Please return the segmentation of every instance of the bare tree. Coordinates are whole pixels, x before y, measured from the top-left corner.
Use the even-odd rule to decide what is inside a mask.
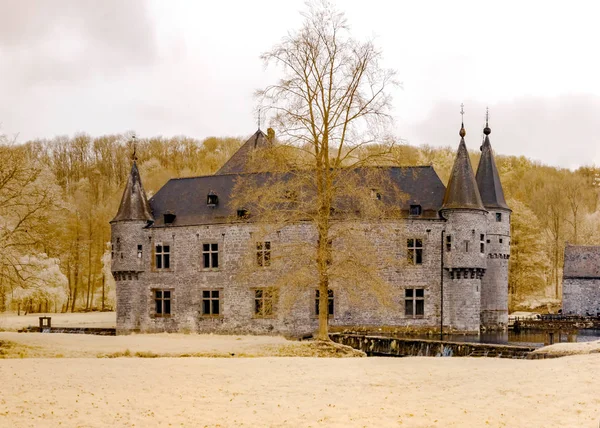
[[[272,181],[268,192],[262,186],[262,192],[280,196],[263,198],[263,210],[256,204],[252,213],[262,212],[264,221],[274,221],[273,216],[265,215],[270,211],[285,214],[286,223],[308,220],[314,228],[315,245],[310,247],[314,252],[311,258],[318,281],[319,296],[328,296],[333,274],[337,273],[340,279],[347,281],[343,267],[362,265],[366,260],[356,256],[353,264],[349,257],[336,261],[335,249],[352,245],[346,235],[350,229],[335,224],[341,214],[346,219],[358,212],[363,216],[368,212],[383,212],[376,190],[361,202],[354,201],[361,208],[351,209],[350,199],[359,197],[356,186],[369,187],[369,181],[353,172],[357,168],[375,164],[374,160],[382,155],[381,151],[361,157],[362,149],[368,145],[381,142],[386,126],[391,121],[389,88],[396,85],[393,71],[380,67],[381,54],[370,41],[360,42],[351,38],[345,16],[325,1],[310,3],[301,29],[288,34],[281,43],[262,55],[265,64],[274,64],[282,69],[284,77],[277,83],[259,92],[262,106],[272,114],[274,127],[279,130],[285,150],[278,149],[280,153],[294,151],[293,162],[283,162],[279,164],[287,173],[283,190],[280,178]],[[328,300],[322,297],[319,301],[319,320],[318,339],[328,340]],[[372,284],[379,276],[364,274],[363,279]],[[357,222],[354,230],[364,235],[369,226],[359,227]],[[384,152],[389,153],[391,147],[387,144]],[[381,174],[375,181],[386,180]],[[357,252],[347,251],[348,256]],[[252,192],[247,192],[247,201]]]

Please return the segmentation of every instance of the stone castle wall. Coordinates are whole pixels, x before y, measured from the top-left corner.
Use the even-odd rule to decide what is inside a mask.
[[[314,240],[314,230],[307,224],[288,227],[264,237],[256,225],[242,223],[204,226],[144,228],[132,223],[113,225],[113,246],[118,237],[123,252],[132,251],[136,256],[132,259],[117,254],[112,267],[117,279],[117,328],[119,334],[135,331],[147,332],[174,331],[300,335],[314,332],[317,326],[317,318],[314,312],[316,283],[303,287],[280,286],[279,305],[273,317],[261,318],[254,316],[254,288],[279,284],[287,271],[281,256],[293,243]],[[329,319],[332,327],[355,326],[405,326],[417,329],[434,330],[439,328],[441,267],[441,232],[448,225],[443,221],[410,219],[375,225],[363,224],[365,234],[381,262],[381,276],[388,285],[378,290],[371,290],[363,286],[333,281],[331,287],[334,291],[334,316]],[[444,325],[462,330],[475,331],[479,329],[479,280],[452,278],[445,272],[445,310]],[[405,316],[405,292],[407,288],[424,290],[424,316]],[[202,316],[202,290],[219,290],[221,294],[221,314],[217,316]],[[171,317],[155,316],[153,291],[157,289],[171,290]],[[220,261],[218,269],[204,270],[202,262],[202,243],[219,243]],[[272,266],[265,268],[255,266],[256,249],[255,244],[258,239],[271,241]],[[153,248],[158,243],[170,246],[170,270],[153,268]],[[421,240],[423,244],[423,260],[421,265],[407,264],[407,242],[408,238]],[[119,273],[137,267],[138,259],[143,266],[134,275]],[[141,257],[137,258],[137,245],[143,245]]]
[[[600,313],[600,278],[579,278],[565,277],[563,280],[563,294],[562,309],[564,314],[569,314],[584,316],[588,314],[592,315],[596,315]]]

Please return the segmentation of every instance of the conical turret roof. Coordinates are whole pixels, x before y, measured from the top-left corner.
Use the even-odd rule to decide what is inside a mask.
[[[252,172],[248,170],[250,162],[252,159],[252,154],[256,149],[268,147],[270,142],[266,135],[259,129],[233,154],[233,156],[215,173],[216,175]]]
[[[480,195],[474,175],[469,156],[464,139],[465,133],[463,126],[460,132],[461,138],[456,157],[446,190],[443,202],[442,209],[472,209],[485,210]]]
[[[480,159],[476,175],[476,179],[482,202],[486,208],[493,208],[510,209],[506,203],[504,195],[489,138],[491,131],[486,122],[486,126],[484,130],[485,138],[484,142],[481,148],[482,153]]]
[[[141,180],[138,168],[135,160],[134,160],[121,201],[118,212],[112,222],[120,221],[137,220],[154,221],[151,209],[146,196]]]

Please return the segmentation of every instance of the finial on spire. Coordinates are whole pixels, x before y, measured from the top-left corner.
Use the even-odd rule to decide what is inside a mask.
[[[461,103],[461,112],[460,110],[461,118],[461,128],[459,132],[459,135],[462,137],[460,138],[464,138],[466,134],[466,132],[464,128],[464,103]]]
[[[261,126],[261,108],[258,109],[257,122],[258,126],[258,130],[260,130]]]
[[[486,107],[486,123],[485,127],[483,131],[486,136],[490,134],[491,132],[491,128],[490,130],[488,122],[489,120],[489,107]]]
[[[137,161],[136,148],[137,150],[136,142],[136,138],[135,133],[134,133],[131,138],[132,138],[133,150],[132,156],[131,157],[132,161]]]

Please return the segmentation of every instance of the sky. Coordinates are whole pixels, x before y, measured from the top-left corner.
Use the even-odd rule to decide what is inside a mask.
[[[303,23],[304,0],[224,0],[211,2],[175,0],[0,0],[0,131],[19,142],[82,132],[98,135],[135,131],[139,137],[184,135],[200,139],[211,136],[248,136],[257,129],[255,91],[277,81],[279,71],[265,66],[258,57]],[[490,111],[491,142],[497,154],[526,156],[544,163],[569,168],[600,163],[600,130],[596,127],[600,113],[600,57],[596,43],[600,39],[599,6],[593,1],[470,1],[338,0],[335,5],[345,13],[355,38],[372,39],[384,54],[383,66],[396,70],[402,88],[393,90],[394,133],[412,145],[458,146],[460,122],[460,103],[464,103],[467,147],[474,150],[480,146],[486,106]]]

